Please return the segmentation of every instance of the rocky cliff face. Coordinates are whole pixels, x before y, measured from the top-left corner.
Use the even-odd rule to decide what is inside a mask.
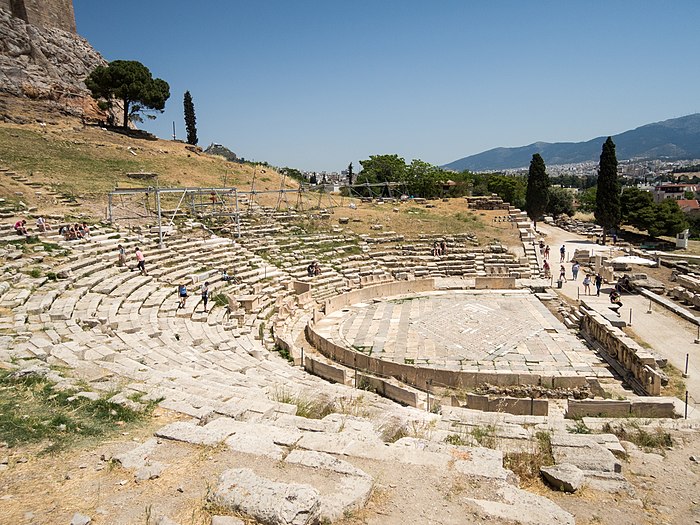
[[[55,28],[40,27],[28,24],[23,20],[14,16],[0,5],[0,90],[0,94],[6,94],[22,97],[55,101],[69,108],[74,108],[76,113],[96,117],[99,113],[84,84],[84,79],[95,66],[107,64],[100,54],[92,48],[88,42],[74,33]]]

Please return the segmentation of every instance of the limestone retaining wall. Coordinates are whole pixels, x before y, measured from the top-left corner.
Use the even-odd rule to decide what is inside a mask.
[[[475,289],[516,289],[516,277],[475,277]]]
[[[363,388],[367,387],[371,390],[382,396],[405,405],[416,407],[418,406],[418,398],[416,393],[392,384],[383,379],[363,374],[358,374],[359,385]]]
[[[393,281],[377,285],[354,290],[328,299],[325,304],[325,314],[329,314],[350,305],[378,298],[394,296],[411,293],[420,293],[434,290],[434,279],[421,279],[413,281]]]
[[[656,369],[656,363],[655,356],[643,348],[618,328],[612,326],[610,322],[594,311],[581,307],[580,311],[582,314],[581,329],[584,335],[598,344],[605,359],[620,372],[636,391],[643,395],[659,396],[661,387],[661,376]]]
[[[307,372],[327,380],[342,384],[345,384],[346,380],[346,374],[345,369],[326,363],[317,360],[307,355],[304,359],[304,368]]]
[[[568,400],[568,406],[565,417],[567,418],[596,417],[627,417],[632,416],[646,418],[670,418],[674,417],[674,401],[670,398],[653,398],[655,399],[625,400]]]
[[[502,397],[494,398],[484,395],[468,394],[466,408],[488,412],[508,413],[515,415],[524,415],[547,416],[548,412],[549,402],[545,399],[524,398]]]

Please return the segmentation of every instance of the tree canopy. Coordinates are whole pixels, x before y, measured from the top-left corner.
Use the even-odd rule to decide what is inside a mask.
[[[528,216],[534,223],[536,229],[537,219],[545,212],[549,199],[549,188],[550,184],[544,161],[539,153],[534,153],[529,168],[526,193],[525,198],[525,205]]]
[[[646,231],[650,236],[669,235],[675,235],[688,227],[688,222],[683,212],[674,199],[666,199],[658,203],[654,203],[651,193],[634,188],[626,188],[620,197],[622,221],[642,231]]]
[[[405,160],[401,157],[395,154],[388,154],[386,155],[373,155],[368,159],[359,161],[362,167],[357,179],[358,183],[398,182],[405,178],[406,170]]]
[[[617,171],[618,162],[617,162],[614,143],[609,136],[603,145],[599,164],[596,199],[595,215],[596,223],[603,227],[603,234],[602,241],[604,245],[606,241],[606,235],[609,230],[618,226],[621,220],[620,187]]]
[[[93,97],[98,100],[102,99],[111,113],[114,100],[122,102],[123,118],[122,127],[127,128],[130,121],[142,122],[141,112],[154,111],[162,112],[170,95],[168,83],[161,79],[152,77],[150,70],[138,61],[114,60],[106,66],[98,66],[90,73],[85,82]],[[149,118],[156,118],[152,115],[145,115]]]
[[[549,191],[549,199],[545,211],[548,214],[553,216],[564,215],[573,216],[575,212],[573,204],[574,199],[572,193],[566,189],[553,187]]]
[[[185,91],[183,101],[184,109],[184,115],[187,137],[187,143],[195,146],[198,142],[195,111],[192,97],[189,91]]]

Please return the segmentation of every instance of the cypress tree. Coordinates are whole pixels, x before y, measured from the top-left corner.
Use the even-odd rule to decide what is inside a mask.
[[[617,169],[618,162],[617,162],[614,143],[610,137],[608,137],[602,148],[598,172],[595,214],[596,223],[603,227],[603,232],[602,243],[605,244],[607,231],[618,226],[621,220],[620,182],[618,178]]]
[[[534,153],[529,168],[525,201],[525,205],[528,216],[534,223],[536,230],[536,223],[538,218],[545,212],[549,199],[549,188],[550,184],[544,161],[539,153]]]
[[[353,184],[353,163],[351,162],[348,167],[348,184],[351,185]]]
[[[187,137],[187,144],[196,145],[198,141],[196,126],[196,120],[194,106],[190,92],[186,91],[184,95],[184,115]]]

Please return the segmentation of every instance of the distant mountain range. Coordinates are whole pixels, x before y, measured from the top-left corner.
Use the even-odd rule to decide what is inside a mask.
[[[613,136],[618,160],[641,159],[663,159],[667,160],[700,159],[700,113],[650,124]],[[525,146],[513,148],[497,148],[459,159],[443,166],[443,168],[459,171],[468,170],[473,171],[515,169],[529,166],[533,153],[540,153],[547,165],[567,164],[599,160],[602,145],[607,137],[603,136],[585,142],[571,143],[554,143],[538,142]]]

